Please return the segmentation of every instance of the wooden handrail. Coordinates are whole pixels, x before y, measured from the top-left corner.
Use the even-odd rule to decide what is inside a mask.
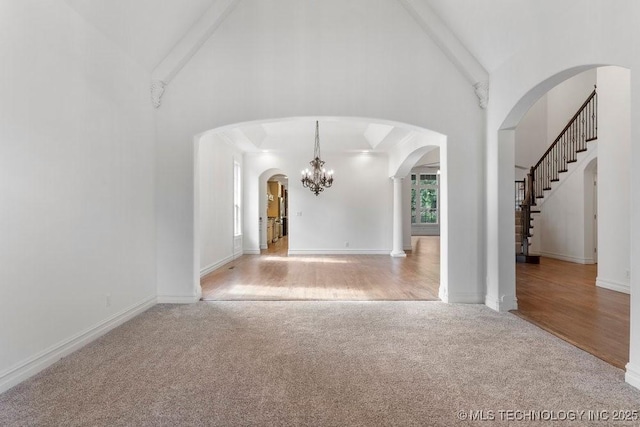
[[[594,97],[597,95],[595,88],[594,90],[587,99],[578,110],[563,129],[558,136],[542,156],[539,161],[535,164],[534,168],[536,168],[543,162],[545,158],[553,149],[561,139],[562,137],[576,120]]]

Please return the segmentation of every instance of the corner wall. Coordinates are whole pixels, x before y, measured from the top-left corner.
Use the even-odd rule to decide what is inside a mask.
[[[35,373],[130,317],[154,304],[156,300],[154,181],[155,130],[148,88],[150,76],[63,2],[20,0],[0,3],[0,55],[3,59],[0,71],[0,193],[3,199],[0,214],[0,303],[0,392]]]
[[[199,253],[200,275],[205,275],[242,254],[242,236],[234,237],[234,162],[238,162],[243,171],[243,155],[233,147],[216,137],[205,135],[200,140],[198,148],[198,179],[199,231],[196,237],[199,241]]]

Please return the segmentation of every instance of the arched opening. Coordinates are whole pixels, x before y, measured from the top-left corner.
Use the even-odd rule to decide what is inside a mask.
[[[289,177],[284,171],[277,169],[269,169],[261,174],[259,186],[262,191],[259,192],[259,198],[260,214],[259,218],[260,240],[260,247],[261,253],[288,255],[288,242],[289,238],[288,215],[288,207],[289,197],[288,193]]]
[[[630,181],[630,72],[622,67],[576,67],[552,77],[533,89],[511,110],[499,133],[499,150],[504,159],[501,182],[505,189],[510,174],[516,184],[516,191],[500,191],[505,218],[507,202],[516,213],[514,220],[501,222],[500,254],[504,259],[505,270],[513,268],[513,289],[515,313],[585,350],[622,369],[629,360],[629,255],[630,212],[628,192]],[[506,260],[508,240],[515,241],[517,254],[526,247],[540,264],[516,264]],[[508,294],[511,285],[507,282],[501,292]],[[506,159],[511,159],[510,172],[506,170]],[[597,95],[589,94],[597,84]],[[601,183],[607,190],[598,192]]]
[[[216,129],[200,136],[200,145],[208,142],[217,146],[216,165],[226,164],[224,158],[238,158],[242,171],[242,259],[232,256],[234,264],[212,269],[206,280],[226,272],[226,279],[230,278],[229,268],[233,270],[235,284],[227,284],[224,296],[220,293],[213,299],[345,299],[354,300],[391,299],[399,300],[447,298],[447,232],[446,137],[435,132],[400,123],[369,119],[320,117],[320,135],[323,158],[336,173],[336,184],[317,196],[290,177],[307,165],[313,152],[313,124],[317,118],[297,118],[247,123]],[[407,209],[398,217],[400,233],[393,232],[395,186],[392,179],[408,177],[412,167],[429,151],[435,149],[441,162],[436,210],[439,230],[435,249],[429,251],[429,262],[423,262],[410,254],[409,260],[389,258],[395,237],[400,239],[400,252],[414,249],[411,244],[410,180],[405,180],[398,193]],[[245,260],[256,265],[255,269],[270,269],[270,284],[251,284],[244,275],[242,285],[237,280],[243,274]],[[270,249],[286,241],[285,259],[274,259]],[[325,266],[311,278],[303,276],[316,266]],[[372,289],[354,289],[353,283],[373,284]],[[213,297],[205,285],[204,300]],[[215,199],[224,204],[225,195]],[[207,153],[200,147],[199,158]],[[331,275],[331,267],[340,267]],[[263,258],[251,257],[263,253]]]

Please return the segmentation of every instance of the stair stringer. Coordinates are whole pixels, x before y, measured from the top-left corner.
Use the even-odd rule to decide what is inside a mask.
[[[593,158],[597,157],[598,148],[597,139],[587,143],[587,151],[577,153],[577,161],[573,163],[569,164],[568,171],[559,174],[559,181],[552,183],[552,189],[544,192],[544,198],[536,199],[536,204],[532,209],[541,211],[545,203],[573,174],[579,171],[584,171],[585,168]]]

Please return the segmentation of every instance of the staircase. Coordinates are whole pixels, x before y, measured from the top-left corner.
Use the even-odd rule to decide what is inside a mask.
[[[545,191],[551,191],[554,182],[560,181],[560,174],[567,172],[570,164],[576,162],[578,153],[587,151],[587,143],[597,139],[597,94],[595,89],[590,95],[536,164],[530,170],[525,180],[515,181],[515,245],[517,262],[539,263],[539,255],[533,255],[529,253],[530,240],[532,236],[533,220],[532,214],[541,212],[533,208],[537,205],[537,201],[545,197]]]

